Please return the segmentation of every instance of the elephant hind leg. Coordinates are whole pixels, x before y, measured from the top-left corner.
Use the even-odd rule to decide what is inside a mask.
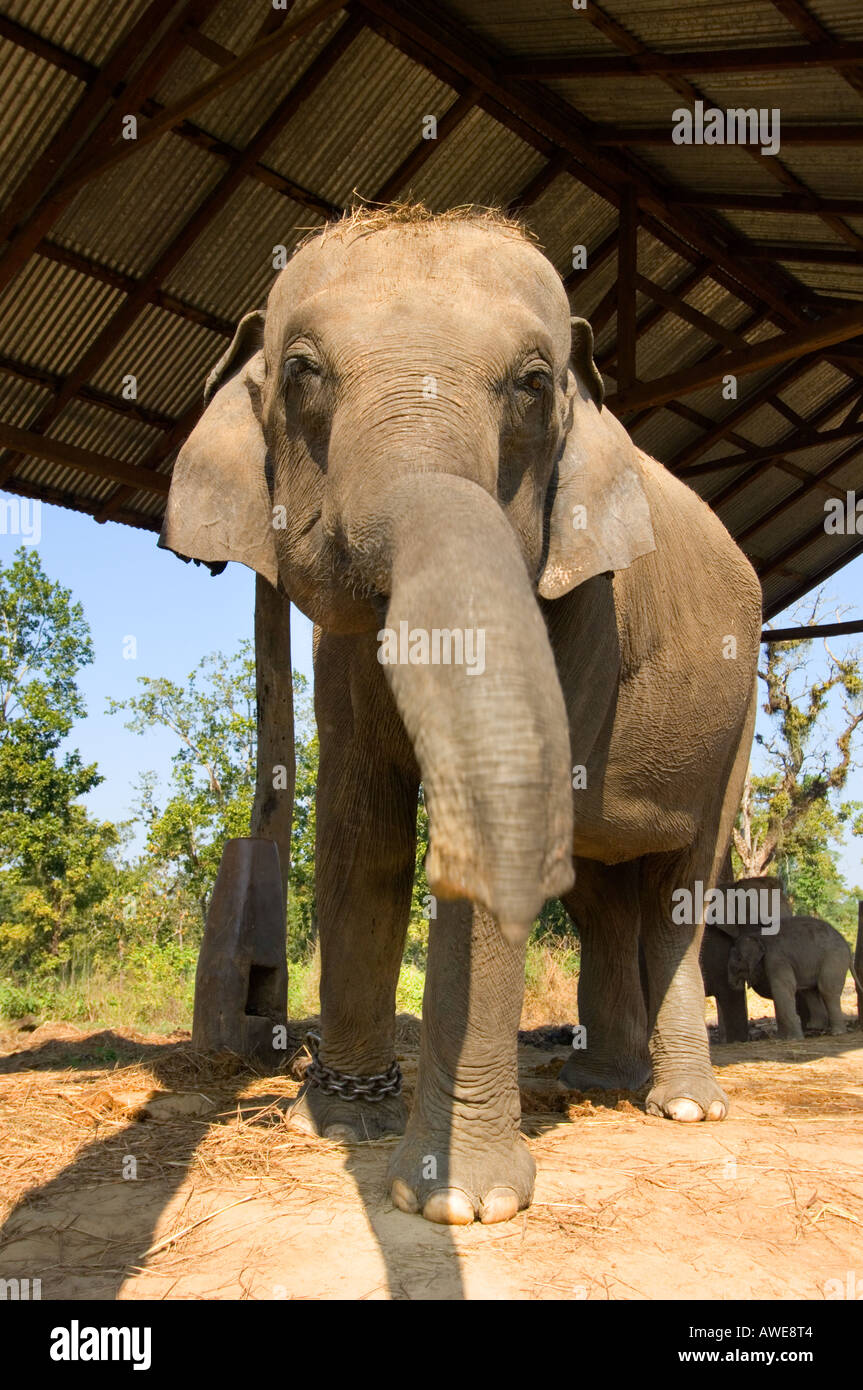
[[[796,1008],[804,1030],[808,1029],[827,1032],[829,1028],[829,1015],[826,1007],[817,988],[810,988],[797,991],[796,1000]]]
[[[845,1035],[846,1025],[841,1003],[841,996],[847,974],[847,965],[844,961],[837,963],[829,959],[822,964],[818,979],[818,994],[826,1012],[830,1034],[836,1036]]]
[[[579,1031],[575,1035],[573,1052],[558,1077],[561,1085],[570,1090],[609,1089],[638,1090],[650,1080],[650,1061],[647,1046],[647,1010],[639,960],[640,909],[638,891],[639,861],[612,866],[581,859],[576,864],[576,885],[562,901],[580,931],[581,961],[578,988]]]
[[[703,926],[697,910],[699,900],[698,883],[705,893],[715,866],[715,847],[713,843],[684,852],[646,856],[642,862],[641,889],[642,940],[649,988],[649,1044],[653,1070],[653,1086],[647,1098],[648,1112],[681,1121],[721,1120],[727,1112],[728,1100],[716,1082],[711,1068],[704,1012],[704,992],[699,957]],[[687,897],[680,897],[680,890],[686,890]]]

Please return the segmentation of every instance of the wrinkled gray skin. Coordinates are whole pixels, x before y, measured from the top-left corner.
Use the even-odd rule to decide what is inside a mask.
[[[715,997],[717,1007],[720,1041],[728,1043],[748,1041],[748,1015],[745,987],[731,985],[728,974],[729,955],[736,939],[742,934],[761,935],[761,923],[756,920],[740,924],[706,925],[701,947],[700,959],[705,995]],[[716,887],[721,890],[731,888],[738,890],[754,889],[780,892],[780,910],[782,916],[791,916],[791,907],[781,890],[778,877],[764,876],[721,882]],[[820,1000],[816,994],[810,1012],[818,1020],[822,1018]],[[823,1014],[823,1023],[826,1028],[826,1014]],[[815,1022],[810,1022],[810,1026],[820,1026]]]
[[[762,997],[774,1000],[778,1035],[783,1038],[799,1039],[803,1038],[803,1027],[796,1005],[798,991],[815,992],[824,1006],[831,1035],[844,1035],[846,1027],[841,1005],[841,996],[848,971],[852,966],[850,948],[840,933],[827,923],[815,917],[802,916],[783,918],[776,936],[741,936],[734,944],[729,954],[728,977],[732,987],[742,990],[748,982]]]
[[[409,913],[418,785],[422,779],[430,818],[429,882],[435,895],[416,1099],[407,1126],[401,1101],[349,1103],[306,1088],[293,1121],[316,1135],[351,1138],[405,1131],[388,1170],[397,1206],[445,1223],[506,1220],[531,1200],[535,1165],[520,1136],[516,1052],[526,935],[543,900],[575,890],[585,926],[587,1060],[596,1071],[652,1067],[651,1111],[680,1119],[721,1118],[727,1104],[710,1071],[698,960],[700,925],[673,926],[668,906],[671,888],[714,877],[740,795],[751,731],[761,601],[758,580],[714,514],[685,486],[639,450],[602,404],[589,327],[571,316],[560,278],[535,246],[487,223],[442,221],[376,230],[334,229],[302,248],[274,283],[265,315],[248,316],[210,381],[211,403],[176,464],[161,543],[203,560],[239,559],[282,587],[316,624],[316,704],[321,750],[317,803],[317,897],[322,959],[322,1059],[343,1073],[381,1073],[393,1059],[395,990]],[[464,665],[380,665],[376,632],[405,620],[411,629],[479,628],[486,633],[486,671],[472,676]],[[641,1037],[634,1037],[619,1002],[638,984],[639,920],[651,998]],[[571,768],[586,767],[586,788],[572,790]]]

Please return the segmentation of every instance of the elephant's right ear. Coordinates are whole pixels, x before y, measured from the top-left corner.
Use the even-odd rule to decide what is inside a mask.
[[[264,313],[259,310],[242,318],[231,344],[208,377],[205,389],[206,410],[181,449],[175,463],[159,544],[181,556],[212,564],[239,560],[276,586],[278,573],[270,494],[266,474],[266,448],[258,413],[264,374],[263,335]]]

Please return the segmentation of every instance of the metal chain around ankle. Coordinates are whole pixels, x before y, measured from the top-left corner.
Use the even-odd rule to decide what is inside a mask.
[[[393,1061],[386,1072],[373,1075],[354,1075],[342,1073],[328,1067],[320,1061],[319,1052],[321,1041],[320,1035],[311,1031],[306,1034],[306,1044],[311,1054],[311,1060],[304,1074],[304,1079],[327,1094],[336,1095],[343,1100],[352,1101],[363,1099],[373,1102],[378,1102],[387,1096],[400,1094],[402,1085],[402,1073],[397,1061]]]

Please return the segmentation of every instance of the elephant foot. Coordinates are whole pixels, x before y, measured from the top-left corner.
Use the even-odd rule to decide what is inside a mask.
[[[403,1212],[422,1215],[426,1220],[445,1225],[467,1225],[478,1219],[485,1225],[509,1220],[530,1204],[535,1180],[535,1163],[524,1141],[517,1134],[511,1143],[467,1150],[458,1146],[452,1133],[436,1133],[429,1130],[408,1133],[398,1146],[389,1165],[387,1179],[394,1205]]]
[[[649,1059],[633,1057],[605,1063],[590,1060],[583,1054],[573,1053],[567,1060],[557,1077],[557,1085],[565,1091],[614,1090],[639,1091],[650,1082],[652,1071]]]
[[[407,1113],[403,1100],[397,1096],[387,1096],[376,1102],[361,1100],[346,1101],[307,1083],[302,1088],[288,1114],[288,1123],[294,1128],[314,1136],[345,1143],[356,1143],[405,1133]]]
[[[728,1111],[728,1098],[718,1085],[712,1075],[684,1074],[656,1084],[649,1093],[646,1100],[647,1113],[685,1123],[705,1120],[717,1121],[724,1119]]]

